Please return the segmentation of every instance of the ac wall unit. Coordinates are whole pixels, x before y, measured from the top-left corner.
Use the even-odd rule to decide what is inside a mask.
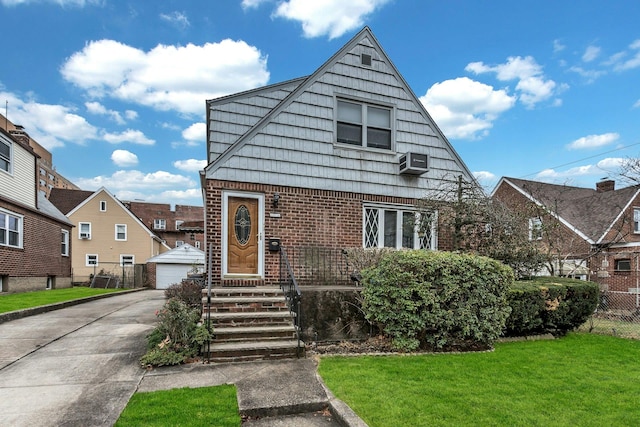
[[[421,175],[428,171],[428,157],[426,154],[410,153],[405,154],[400,157],[399,162],[399,173],[402,174],[417,175]]]
[[[83,239],[88,239],[90,238],[90,234],[88,233],[80,233],[80,238]]]

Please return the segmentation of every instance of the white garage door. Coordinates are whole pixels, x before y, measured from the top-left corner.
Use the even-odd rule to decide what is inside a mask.
[[[156,289],[166,289],[173,284],[180,283],[183,279],[187,277],[187,274],[191,267],[185,264],[157,264],[156,269]]]

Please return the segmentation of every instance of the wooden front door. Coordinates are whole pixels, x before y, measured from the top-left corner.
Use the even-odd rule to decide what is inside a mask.
[[[258,199],[252,198],[229,197],[228,201],[227,220],[227,234],[228,238],[227,257],[227,273],[232,274],[236,274],[255,275],[259,273],[258,269],[259,255],[259,234]]]

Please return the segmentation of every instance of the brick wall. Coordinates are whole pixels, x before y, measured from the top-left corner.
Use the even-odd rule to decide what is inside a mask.
[[[35,213],[30,210],[5,201],[0,201],[0,207],[24,216],[23,221],[23,248],[12,248],[0,245],[0,276],[4,276],[6,282],[3,286],[5,292],[18,292],[30,290],[45,289],[48,277],[55,277],[55,287],[70,287],[71,269],[71,256],[61,256],[61,230],[71,231],[71,227]],[[71,246],[71,237],[68,242]]]
[[[156,287],[156,279],[157,263],[147,263],[146,266],[146,284],[153,289],[157,288]]]
[[[219,285],[221,281],[222,263],[221,231],[222,223],[222,191],[250,192],[264,194],[265,202],[265,218],[264,233],[265,242],[272,238],[280,238],[282,247],[289,248],[311,247],[330,248],[362,247],[363,209],[363,202],[383,203],[405,205],[415,205],[414,199],[324,190],[319,190],[279,186],[211,180],[206,181],[206,214],[205,218],[207,234],[206,250],[212,244],[212,282]],[[265,284],[274,284],[279,275],[279,253],[269,252],[265,245]],[[222,283],[226,285],[245,285],[251,282],[236,280]],[[272,202],[274,193],[280,194],[278,207],[273,207]],[[444,238],[445,245],[449,239]],[[446,249],[440,244],[440,249]]]

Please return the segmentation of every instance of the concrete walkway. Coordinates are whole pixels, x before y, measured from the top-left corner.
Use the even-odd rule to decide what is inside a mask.
[[[144,371],[138,362],[145,349],[145,337],[156,324],[155,312],[165,303],[164,291],[146,290],[102,298],[71,306],[67,304],[26,312],[0,323],[0,426],[112,426],[117,420],[133,393],[185,387],[197,387],[236,384],[239,408],[246,427],[306,427],[367,426],[345,404],[332,396],[317,375],[315,362],[311,359],[301,359],[221,364],[197,363]]]

